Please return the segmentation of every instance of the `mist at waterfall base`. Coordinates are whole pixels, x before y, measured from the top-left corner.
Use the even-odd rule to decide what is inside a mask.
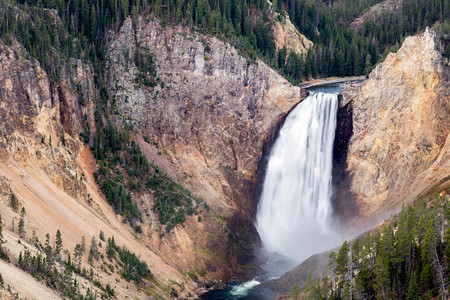
[[[262,267],[265,273],[247,282],[231,284],[225,290],[213,291],[204,295],[203,299],[227,300],[232,299],[276,299],[276,292],[265,287],[262,283],[274,280],[310,256],[337,246],[343,240],[338,231],[333,229],[330,198],[332,191],[331,184],[332,158],[338,101],[337,93],[341,92],[345,84],[327,85],[324,90],[329,93],[315,92],[321,88],[315,87],[309,96],[293,109],[286,119],[270,152],[261,198],[258,205],[256,226],[262,240],[267,261]]]

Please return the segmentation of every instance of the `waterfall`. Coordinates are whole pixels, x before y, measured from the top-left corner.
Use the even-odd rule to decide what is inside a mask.
[[[338,238],[330,227],[331,209],[330,200],[331,196],[332,156],[337,114],[338,99],[336,94],[314,93],[301,102],[288,116],[271,151],[263,187],[262,195],[258,205],[256,226],[265,247],[268,251],[282,253],[296,260],[302,260],[315,253],[326,250],[338,244]]]

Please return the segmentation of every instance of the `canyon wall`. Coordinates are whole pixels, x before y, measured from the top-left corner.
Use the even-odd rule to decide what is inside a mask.
[[[106,75],[109,92],[116,101],[114,109],[119,120],[127,120],[149,143],[141,142],[149,157],[165,171],[206,201],[213,209],[215,217],[203,217],[201,223],[188,220],[186,228],[178,227],[161,242],[153,238],[148,243],[159,244],[161,254],[183,269],[192,268],[193,263],[213,278],[225,278],[236,272],[248,273],[238,265],[251,261],[253,255],[260,245],[258,236],[252,222],[256,207],[257,187],[261,173],[260,163],[267,146],[275,136],[275,132],[287,113],[306,96],[306,91],[294,87],[272,69],[259,60],[251,64],[231,46],[213,37],[205,36],[181,27],[163,27],[157,20],[140,18],[126,20],[117,34],[112,33],[108,47],[108,62]],[[137,55],[152,55],[156,70],[156,86],[140,84],[137,79],[140,75]],[[157,228],[157,224],[149,218],[150,228]],[[151,206],[153,200],[149,196],[148,202]],[[180,248],[173,248],[177,245],[185,245]]]
[[[349,84],[343,92],[344,103],[353,107],[353,135],[350,141],[347,159],[350,190],[356,197],[362,218],[376,221],[400,207],[402,203],[411,201],[419,196],[450,184],[450,142],[448,136],[450,128],[450,71],[448,59],[441,55],[442,51],[439,37],[433,30],[427,29],[423,34],[406,38],[398,52],[389,54],[385,61],[374,69],[367,80],[361,84]]]
[[[164,299],[170,299],[172,287],[181,295],[193,295],[199,287],[187,276],[168,264],[154,251],[139,240],[112,210],[97,187],[92,174],[96,164],[88,147],[81,142],[79,135],[89,123],[93,129],[93,116],[94,98],[98,96],[91,67],[79,60],[70,59],[61,65],[59,81],[52,80],[37,60],[31,58],[25,49],[13,39],[9,44],[0,39],[0,211],[5,243],[1,245],[12,262],[1,261],[1,273],[5,286],[9,286],[11,292],[25,298],[38,298],[61,299],[61,295],[17,267],[19,253],[29,250],[32,256],[43,251],[37,246],[46,240],[46,233],[50,236],[49,241],[53,246],[56,230],[61,232],[64,252],[60,255],[64,261],[84,236],[88,248],[92,237],[96,237],[102,258],[88,262],[88,253],[83,254],[80,265],[95,272],[93,279],[103,285],[111,285],[118,299],[147,297],[155,294]],[[118,268],[113,271],[105,269],[105,238],[114,237],[117,245],[127,247],[146,263],[152,275],[152,280],[146,283],[145,289],[123,279]],[[83,294],[89,289],[98,295],[103,291],[79,274],[71,274],[72,278],[76,279]],[[23,234],[18,231],[21,208],[25,208]],[[8,297],[9,292],[1,291],[0,297]],[[104,235],[103,240],[99,237],[100,231]]]
[[[91,104],[90,98],[94,97],[93,78],[90,68],[79,60],[72,59],[67,63],[71,67],[61,69],[62,78],[60,83],[54,83],[36,60],[28,60],[26,51],[14,40],[11,45],[7,45],[0,41],[0,100],[0,129],[0,162],[7,162],[11,160],[25,166],[38,166],[44,170],[60,188],[74,197],[88,197],[82,183],[75,181],[75,177],[81,178],[81,171],[74,157],[81,152],[83,146],[79,141],[79,135],[82,131],[83,115],[88,119],[88,111]]]

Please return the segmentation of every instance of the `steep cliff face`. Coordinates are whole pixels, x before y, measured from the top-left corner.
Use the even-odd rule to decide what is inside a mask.
[[[65,79],[59,84],[53,84],[38,62],[26,59],[26,51],[14,41],[11,47],[0,41],[0,100],[0,117],[1,121],[0,148],[0,160],[4,162],[12,159],[23,165],[32,165],[36,163],[52,178],[53,182],[65,191],[75,197],[86,195],[81,185],[71,178],[81,174],[81,170],[71,156],[80,152],[82,145],[79,141],[78,136],[82,129],[82,115],[88,108],[90,90],[88,86],[93,86],[91,73],[89,67],[76,60],[70,61],[71,67],[63,70],[63,78],[71,78],[71,82]],[[86,97],[83,107],[79,104],[79,99]],[[78,91],[73,90],[74,86],[78,87]]]
[[[353,134],[350,143],[347,161],[350,178],[350,189],[356,196],[363,218],[390,212],[404,201],[411,201],[416,197],[429,191],[450,184],[450,152],[448,135],[450,127],[450,88],[449,81],[450,71],[448,61],[442,56],[438,37],[434,31],[427,29],[423,34],[407,38],[397,53],[389,54],[385,62],[376,67],[370,75],[368,80],[362,84],[350,85],[343,92],[344,99],[352,105],[353,113]]]
[[[0,41],[0,212],[5,242],[2,246],[12,263],[1,261],[0,273],[6,286],[10,286],[13,293],[25,298],[61,299],[59,294],[17,267],[19,253],[29,250],[33,256],[42,251],[37,245],[39,240],[43,244],[48,233],[52,246],[57,229],[62,233],[63,249],[70,251],[61,254],[64,261],[84,236],[88,247],[92,236],[104,244],[98,237],[101,230],[106,238],[114,236],[117,245],[129,248],[148,265],[153,277],[144,290],[139,290],[135,284],[126,281],[121,277],[119,268],[114,271],[105,269],[103,260],[88,263],[88,254],[81,258],[81,267],[88,269],[92,267],[95,272],[93,279],[104,285],[108,284],[114,287],[117,298],[123,299],[158,295],[162,298],[171,298],[170,292],[172,287],[182,295],[196,292],[197,286],[190,279],[166,263],[154,252],[136,238],[114,213],[99,191],[92,176],[92,169],[96,166],[88,147],[84,147],[78,136],[86,124],[92,121],[93,98],[99,93],[94,89],[93,76],[90,66],[77,60],[71,60],[61,67],[61,78],[59,82],[52,81],[39,63],[31,57],[16,41],[6,44]],[[99,295],[102,291],[79,274],[71,274],[72,278],[76,279],[83,295],[88,288]],[[26,212],[24,219],[24,233],[18,233],[20,212],[23,207]],[[1,297],[7,297],[9,293],[2,290]],[[100,252],[105,250],[99,246]]]
[[[162,27],[157,20],[146,20],[141,17],[135,20],[127,19],[118,34],[112,34],[108,50],[107,80],[110,92],[117,101],[117,114],[132,124],[143,136],[155,141],[159,148],[146,144],[149,151],[164,153],[166,163],[161,163],[161,168],[175,177],[197,195],[203,198],[214,210],[214,217],[192,225],[190,234],[185,228],[177,228],[174,233],[164,238],[160,255],[179,254],[169,258],[184,269],[191,267],[194,260],[211,274],[221,274],[227,269],[226,264],[217,261],[233,261],[235,257],[244,256],[241,263],[259,241],[251,220],[256,205],[253,188],[258,180],[258,167],[268,140],[273,137],[276,129],[286,114],[305,96],[301,89],[294,87],[261,61],[250,64],[231,46],[215,38],[200,35],[180,27]],[[151,54],[157,71],[155,88],[136,83],[140,72],[136,64],[143,50]],[[203,255],[214,248],[212,255]],[[177,245],[187,245],[178,251]],[[226,231],[217,230],[224,226]]]
[[[88,241],[101,233],[107,238],[114,236],[117,245],[127,247],[147,264],[152,275],[142,290],[121,278],[119,269],[106,268],[103,258],[91,263],[95,274],[94,279],[114,287],[117,298],[155,297],[170,298],[175,296],[192,297],[205,285],[211,287],[209,281],[228,280],[257,269],[249,264],[259,243],[257,234],[252,222],[257,184],[261,174],[262,156],[287,112],[305,97],[305,91],[294,87],[261,61],[250,64],[231,46],[214,38],[200,35],[183,28],[163,27],[155,20],[145,20],[140,17],[134,21],[127,19],[118,33],[111,33],[105,71],[108,90],[97,91],[91,66],[79,60],[57,58],[62,62],[59,80],[52,80],[39,63],[35,60],[12,38],[12,44],[0,42],[0,203],[4,232],[7,242],[3,246],[15,264],[24,245],[34,253],[41,251],[32,243],[45,240],[48,232],[52,237],[58,229],[62,234],[64,249],[71,251],[84,235]],[[205,200],[210,206],[164,235],[153,208],[154,200],[151,190],[133,196],[144,213],[144,233],[133,235],[130,228],[108,205],[94,180],[93,173],[97,167],[88,147],[80,139],[93,145],[95,99],[110,94],[112,101],[95,116],[102,118],[111,112],[116,125],[128,123],[139,133],[134,137],[147,157],[177,181]],[[58,294],[38,282],[29,282],[29,276],[11,264],[2,263],[2,279],[23,297],[58,298]],[[84,292],[89,287],[101,294],[100,289],[81,276],[74,275]],[[26,233],[16,232],[22,206],[26,209],[25,225]],[[86,254],[82,260],[82,267],[89,267]],[[101,248],[106,241],[100,241]]]

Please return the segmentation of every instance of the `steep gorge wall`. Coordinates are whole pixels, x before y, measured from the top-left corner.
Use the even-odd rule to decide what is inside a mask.
[[[231,46],[213,37],[204,36],[181,27],[162,27],[158,21],[140,17],[134,20],[127,19],[117,34],[112,34],[108,48],[108,61],[106,77],[111,95],[117,100],[116,114],[133,125],[142,135],[157,143],[158,149],[151,145],[144,145],[151,152],[163,151],[165,155],[162,163],[162,169],[172,175],[197,195],[202,197],[214,210],[215,218],[203,220],[201,225],[188,220],[189,230],[180,227],[162,240],[161,255],[166,255],[171,246],[186,245],[181,250],[170,250],[178,255],[167,258],[185,269],[195,261],[212,275],[217,266],[221,266],[216,274],[223,273],[229,266],[218,261],[223,260],[231,262],[238,258],[238,263],[244,263],[259,245],[257,234],[252,223],[252,218],[256,207],[255,190],[258,179],[258,167],[268,140],[274,137],[276,130],[288,112],[305,97],[305,91],[293,86],[261,61],[250,64]],[[155,63],[159,80],[157,86],[151,87],[135,83],[140,70],[136,67],[136,50],[147,48]],[[199,250],[215,249],[214,255],[198,255]],[[224,226],[226,230],[221,232],[216,228]]]
[[[63,79],[57,85],[50,79],[37,61],[28,60],[26,51],[15,41],[9,46],[0,41],[0,121],[0,161],[4,162],[12,159],[23,165],[31,165],[35,164],[44,169],[54,182],[74,197],[87,196],[81,185],[72,180],[75,176],[81,176],[81,170],[72,156],[81,152],[82,146],[78,137],[82,129],[83,120],[81,115],[88,115],[90,97],[94,97],[92,87],[92,74],[89,67],[78,60],[70,60],[70,68],[61,70]],[[79,101],[82,97],[86,99],[85,106],[81,105]],[[73,91],[76,84],[78,91]]]
[[[362,219],[376,221],[381,217],[388,215],[406,201],[412,201],[418,196],[450,184],[450,143],[448,135],[450,128],[450,70],[448,60],[441,55],[439,36],[432,30],[427,29],[423,34],[407,38],[397,53],[389,54],[384,63],[376,67],[364,83],[347,86],[343,94],[345,103],[353,107],[353,135],[350,141],[347,159],[350,191],[356,196]]]
[[[133,283],[125,281],[120,274],[120,268],[112,272],[105,269],[103,260],[88,263],[88,254],[83,255],[81,266],[88,269],[92,266],[97,282],[114,287],[117,299],[150,297],[149,291],[163,299],[171,299],[170,291],[173,287],[181,296],[194,295],[199,287],[185,274],[162,259],[159,253],[130,232],[130,228],[113,212],[96,185],[92,173],[95,168],[95,161],[88,148],[79,138],[83,126],[95,127],[93,121],[94,99],[99,96],[94,84],[94,77],[89,65],[72,58],[61,66],[61,79],[57,82],[51,79],[37,60],[31,58],[24,48],[14,40],[7,44],[0,40],[0,213],[2,218],[3,232],[6,243],[1,246],[8,252],[11,263],[2,262],[1,274],[6,286],[10,285],[13,293],[18,292],[20,297],[61,299],[60,295],[41,282],[30,280],[30,276],[16,266],[20,251],[27,249],[34,253],[40,251],[34,246],[36,238],[43,243],[48,232],[52,243],[57,229],[62,233],[63,248],[72,253],[75,246],[84,236],[88,247],[93,236],[104,246],[99,246],[100,252],[104,251],[105,242],[99,240],[99,231],[103,232],[106,238],[114,236],[117,245],[127,247],[147,264],[152,276],[151,281],[147,282],[144,290]],[[81,276],[73,275],[84,293],[87,287],[97,293],[102,292]],[[21,207],[26,209],[24,238],[17,233]],[[61,259],[68,259],[65,252]],[[13,207],[12,196],[17,204]]]

